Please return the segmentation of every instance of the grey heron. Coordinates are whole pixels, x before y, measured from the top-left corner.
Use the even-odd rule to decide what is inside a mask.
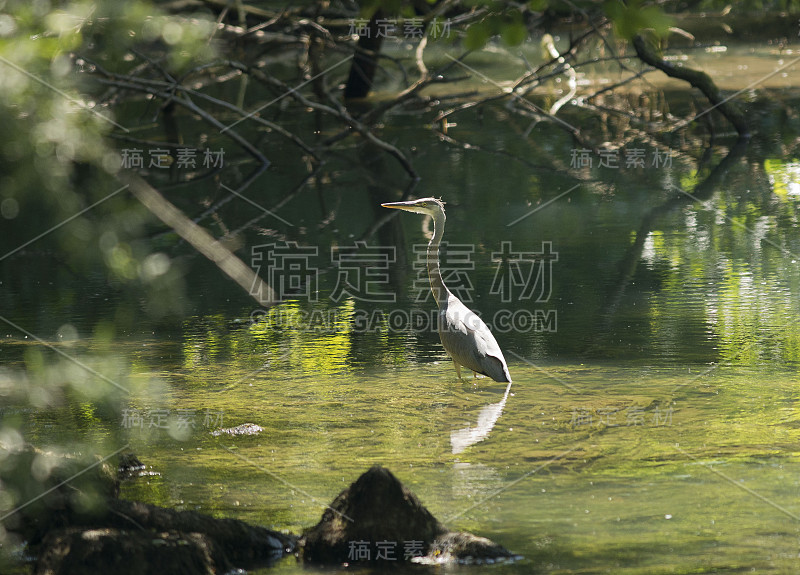
[[[439,262],[439,247],[444,232],[445,216],[444,204],[441,200],[429,197],[411,201],[383,203],[383,207],[402,210],[432,216],[434,225],[434,232],[427,248],[427,269],[432,292],[438,306],[439,332],[441,341],[446,351],[453,360],[458,377],[461,380],[461,366],[489,377],[498,382],[511,382],[511,377],[502,352],[495,338],[485,323],[453,294],[449,290],[445,285],[441,274]]]

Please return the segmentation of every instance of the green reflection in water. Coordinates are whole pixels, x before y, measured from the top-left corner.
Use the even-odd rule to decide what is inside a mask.
[[[183,389],[172,408],[224,410],[226,426],[253,421],[266,429],[259,437],[212,438],[208,429],[197,429],[181,443],[164,434],[129,431],[130,442],[163,476],[125,486],[125,495],[297,531],[318,521],[325,504],[373,462],[387,465],[420,496],[431,511],[457,528],[470,529],[497,540],[527,557],[522,564],[498,568],[505,573],[523,573],[535,568],[553,572],[583,572],[597,569],[633,573],[743,568],[786,570],[795,562],[799,525],[800,415],[793,372],[707,366],[688,369],[628,368],[605,364],[531,366],[512,361],[515,382],[502,414],[485,440],[454,456],[450,436],[454,431],[476,423],[480,408],[501,399],[504,387],[489,381],[458,383],[447,362],[372,370],[370,374],[267,371],[251,374],[233,362],[206,366],[217,386]],[[278,572],[302,572],[290,559],[279,566]],[[262,467],[258,469],[221,448],[226,446]]]

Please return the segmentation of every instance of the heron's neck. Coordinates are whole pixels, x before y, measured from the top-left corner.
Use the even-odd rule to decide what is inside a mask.
[[[444,284],[439,265],[439,247],[444,231],[444,225],[445,219],[443,213],[442,216],[434,218],[434,231],[433,236],[428,245],[427,252],[427,268],[432,291],[438,305],[440,305],[447,300],[448,290]]]

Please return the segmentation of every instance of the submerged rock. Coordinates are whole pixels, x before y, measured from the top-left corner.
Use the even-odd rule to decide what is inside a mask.
[[[119,575],[146,573],[179,573],[186,575],[229,572],[236,567],[259,567],[271,564],[294,551],[296,537],[233,519],[219,519],[193,511],[179,511],[142,503],[118,499],[118,474],[122,477],[140,474],[145,466],[134,454],[122,455],[117,470],[102,459],[52,454],[25,445],[12,450],[0,445],[0,451],[4,456],[0,463],[0,486],[28,498],[29,502],[5,517],[3,526],[13,541],[26,541],[30,552],[36,557],[35,575],[94,575],[100,573]]]
[[[120,459],[117,471],[117,476],[120,481],[124,481],[143,476],[148,474],[146,467],[138,458],[134,453],[125,453],[120,455]]]
[[[43,541],[42,550],[32,575],[65,575],[111,573],[115,575],[138,575],[144,573],[173,573],[213,575],[229,571],[232,567],[213,539],[202,533],[182,533],[174,531],[154,533],[137,530],[120,530],[111,528],[93,529],[70,528],[50,532]]]
[[[390,555],[386,560],[407,560],[405,548],[413,549],[417,557],[426,554],[430,543],[438,536],[448,532],[408,489],[400,483],[390,471],[379,466],[374,466],[362,475],[348,488],[339,494],[324,513],[320,522],[314,527],[305,532],[300,543],[303,561],[318,563],[343,563],[356,560],[376,560],[376,543],[381,542],[392,542],[395,546],[394,554],[389,551],[387,543],[377,560]],[[363,541],[369,544],[366,550]]]
[[[38,485],[39,494],[37,502],[6,518],[6,528],[28,541],[28,549],[37,557],[34,575],[86,575],[100,573],[123,575],[138,573],[180,573],[185,575],[227,573],[243,568],[266,566],[298,549],[298,556],[308,564],[349,564],[414,562],[432,564],[456,562],[469,563],[493,563],[518,557],[496,543],[469,533],[450,531],[425,508],[417,497],[388,470],[379,466],[372,467],[335,498],[317,525],[307,530],[300,540],[294,535],[281,533],[233,519],[219,519],[192,511],[178,511],[139,502],[120,500],[112,467],[99,459],[81,474],[73,473],[76,461],[56,458],[48,481]],[[119,470],[124,474],[141,470],[142,464],[135,456],[125,456]],[[16,453],[19,463],[31,464],[45,454],[30,449]],[[19,479],[19,473],[5,473],[3,480]],[[41,492],[45,486],[61,480],[48,492]]]
[[[70,525],[74,520],[89,521],[105,513],[105,501],[118,497],[119,485],[115,470],[108,462],[98,457],[58,453],[40,449],[26,444],[11,446],[0,443],[0,491],[11,495],[18,505],[16,512],[10,513],[4,518],[2,528],[11,533],[21,541],[36,545],[51,529]]]
[[[430,547],[427,555],[412,561],[424,564],[442,564],[455,562],[469,564],[488,564],[509,561],[515,561],[523,557],[513,554],[501,546],[486,538],[477,536],[467,532],[449,532],[437,538]]]
[[[104,517],[97,516],[86,522],[75,516],[70,527],[50,530],[37,548],[38,557],[34,571],[34,575],[93,575],[99,573],[112,573],[116,575],[147,573],[180,573],[185,575],[226,573],[235,567],[257,567],[269,565],[294,550],[295,537],[233,519],[219,519],[192,511],[177,511],[143,503],[120,500],[109,500]]]
[[[490,563],[505,560],[513,560],[519,557],[494,542],[468,533],[450,531],[425,508],[416,496],[388,470],[379,466],[374,466],[358,478],[353,484],[338,495],[323,515],[319,523],[304,533],[298,544],[302,560],[308,563],[329,563],[353,564],[373,562],[386,563],[407,561],[421,563],[475,562]]]

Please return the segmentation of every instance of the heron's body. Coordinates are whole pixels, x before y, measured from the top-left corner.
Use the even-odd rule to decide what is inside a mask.
[[[440,338],[445,349],[454,361],[457,373],[460,379],[460,365],[475,372],[488,376],[499,382],[510,382],[511,378],[503,355],[496,340],[480,317],[470,310],[454,295],[448,291],[445,302],[439,302],[439,330]]]
[[[454,362],[458,377],[461,378],[460,366],[490,377],[497,382],[512,382],[506,362],[498,344],[488,327],[479,317],[462,303],[444,284],[439,267],[439,246],[444,232],[445,214],[442,201],[432,198],[425,198],[419,200],[381,204],[385,207],[405,210],[432,216],[434,221],[434,234],[428,245],[427,252],[427,268],[432,291],[438,305],[439,333],[442,344]]]

